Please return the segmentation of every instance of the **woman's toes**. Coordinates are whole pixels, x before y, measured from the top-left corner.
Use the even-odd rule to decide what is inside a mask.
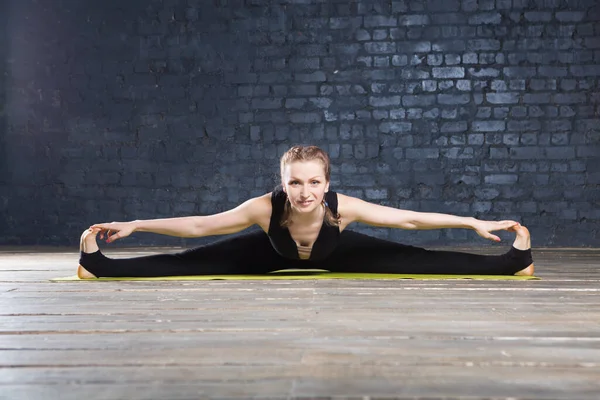
[[[515,240],[513,244],[514,247],[520,250],[526,250],[531,248],[531,244],[529,230],[525,227],[521,225],[517,225],[509,229],[516,233]]]
[[[80,241],[80,250],[86,253],[93,253],[99,250],[96,240],[96,236],[100,230],[91,228],[84,231],[81,236]]]

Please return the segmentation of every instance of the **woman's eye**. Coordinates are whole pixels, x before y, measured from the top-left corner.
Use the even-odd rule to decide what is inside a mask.
[[[315,185],[319,184],[319,181],[313,181],[312,183]]]

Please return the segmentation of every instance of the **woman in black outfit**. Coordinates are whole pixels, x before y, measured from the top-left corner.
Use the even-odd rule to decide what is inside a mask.
[[[231,210],[213,215],[94,224],[82,234],[80,261],[78,273],[79,278],[113,277],[146,277],[190,275],[263,274],[276,270],[292,268],[323,269],[336,272],[435,274],[534,275],[529,230],[514,221],[487,221],[445,214],[408,211],[374,204],[329,190],[330,174],[329,156],[317,146],[294,146],[281,157],[281,186],[272,192],[249,200]],[[516,232],[516,238],[510,249],[502,255],[492,256],[450,251],[433,251],[376,238],[345,229],[354,221],[374,226],[407,229],[470,228],[483,237],[495,241],[501,241],[491,231],[506,230]],[[235,236],[181,252],[112,260],[101,253],[96,242],[97,233],[109,243],[138,231],[182,237],[196,237],[230,234],[243,230],[255,224],[263,230]]]

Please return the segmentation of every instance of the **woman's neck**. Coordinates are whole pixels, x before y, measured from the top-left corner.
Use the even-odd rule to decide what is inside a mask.
[[[304,225],[310,225],[314,223],[322,221],[324,219],[325,209],[324,205],[321,203],[319,207],[315,208],[314,210],[309,213],[296,213],[292,207],[291,214],[291,221],[294,223],[298,223]]]

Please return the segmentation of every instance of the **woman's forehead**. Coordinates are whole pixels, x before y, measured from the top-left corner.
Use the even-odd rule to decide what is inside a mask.
[[[316,160],[309,161],[298,161],[287,164],[285,168],[285,173],[288,175],[292,175],[297,177],[308,176],[312,177],[324,175],[324,167],[320,161]]]

